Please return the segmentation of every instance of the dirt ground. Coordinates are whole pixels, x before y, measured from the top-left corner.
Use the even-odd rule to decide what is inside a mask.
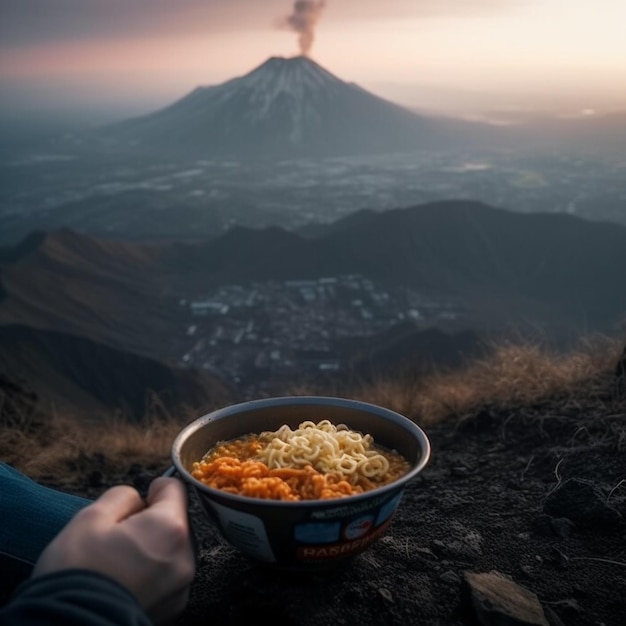
[[[208,522],[192,495],[192,521],[198,541],[198,571],[188,608],[177,624],[250,625],[265,620],[276,625],[311,626],[347,624],[390,625],[548,624],[552,626],[622,626],[626,621],[626,400],[611,379],[593,390],[581,390],[580,397],[559,398],[530,407],[490,408],[426,429],[432,444],[432,458],[427,468],[408,486],[386,535],[339,569],[323,573],[307,574],[281,572],[251,563],[227,545]],[[498,572],[497,580],[513,581],[491,597],[482,595],[470,573]]]
[[[484,407],[472,414],[452,417],[436,426],[424,428],[432,443],[432,457],[426,469],[408,485],[387,533],[342,567],[322,573],[282,572],[250,562],[225,543],[201,509],[194,493],[190,493],[190,515],[197,543],[198,567],[187,609],[175,625],[247,626],[264,620],[276,626],[374,625],[469,626],[473,624],[507,626],[624,626],[626,620],[626,371],[621,382],[615,375],[564,397],[546,400],[533,406]],[[129,475],[100,475],[98,482],[72,486],[73,492],[93,498],[112,484],[132,483],[142,492],[167,466],[149,468],[135,466]]]

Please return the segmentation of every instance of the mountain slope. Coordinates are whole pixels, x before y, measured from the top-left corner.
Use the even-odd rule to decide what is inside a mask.
[[[447,371],[459,368],[478,357],[484,357],[489,351],[477,334],[469,330],[455,332],[447,332],[434,328],[420,330],[413,324],[404,324],[395,327],[380,336],[372,338],[367,347],[356,354],[351,360],[351,376],[356,374],[361,379],[371,383],[381,377],[386,379],[405,378],[412,376],[416,379],[421,375],[429,374],[435,371]]]
[[[148,356],[156,356],[152,345],[170,332],[174,321],[162,295],[162,267],[159,262],[160,249],[146,244],[133,244],[94,239],[65,230],[52,234],[35,234],[11,251],[5,251],[0,257],[0,325],[19,323],[35,328],[59,331],[86,337],[124,351],[134,352]]]
[[[174,369],[161,362],[113,349],[85,338],[62,333],[35,329],[20,325],[0,326],[0,374],[14,379],[27,381],[28,386],[46,406],[83,413],[86,420],[108,412],[120,411],[134,420],[143,417],[151,405],[153,394],[168,411],[180,411],[187,407],[197,410],[218,398],[224,400],[227,396],[227,389],[214,378],[201,372]]]
[[[388,286],[404,286],[441,301],[451,297],[462,301],[476,324],[498,328],[508,324],[547,327],[562,331],[607,330],[623,319],[626,308],[626,292],[618,287],[626,282],[626,228],[607,223],[589,222],[572,216],[549,214],[519,214],[471,202],[460,201],[430,204],[380,213],[364,211],[318,231],[314,238],[275,228],[260,230],[237,228],[214,240],[199,243],[137,244],[97,240],[67,232],[48,234],[34,250],[25,245],[23,256],[0,265],[0,325],[20,324],[87,337],[118,349],[152,357],[164,353],[180,355],[168,342],[185,330],[178,298],[200,296],[217,285],[361,274]]]
[[[153,149],[184,155],[253,158],[353,154],[427,148],[440,148],[467,139],[462,133],[481,125],[448,123],[417,115],[402,107],[376,96],[353,84],[344,82],[307,57],[284,58],[273,57],[246,75],[215,86],[197,88],[187,96],[168,107],[149,115],[125,121],[106,130],[107,141],[113,138],[126,148]]]
[[[590,222],[572,216],[553,214],[521,214],[466,201],[436,203],[382,212],[363,211],[325,228],[319,228],[315,237],[305,237],[276,229],[260,231],[237,229],[210,243],[188,248],[187,260],[190,273],[201,271],[202,277],[215,283],[270,279],[310,278],[356,273],[366,275],[387,284],[404,285],[439,296],[453,295],[464,298],[485,320],[526,319],[531,324],[537,320],[595,326],[614,323],[626,310],[626,293],[615,287],[626,280],[626,228],[606,223]]]

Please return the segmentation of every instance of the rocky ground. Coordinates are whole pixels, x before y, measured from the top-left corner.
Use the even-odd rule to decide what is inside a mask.
[[[187,609],[175,625],[214,624],[240,626],[266,621],[276,626],[373,625],[467,626],[476,625],[622,626],[626,621],[626,355],[614,374],[571,393],[528,406],[487,406],[470,414],[452,417],[435,426],[424,427],[432,443],[432,458],[426,469],[408,485],[393,521],[385,535],[346,565],[324,573],[281,572],[250,562],[224,542],[201,510],[194,494],[190,494],[191,519],[197,541],[198,569]],[[94,498],[112,483],[128,482],[145,491],[150,481],[168,466],[133,468],[129,476],[110,475],[98,471],[85,478],[85,484],[72,486],[74,492]]]
[[[578,626],[622,626],[626,620],[626,397],[613,379],[573,397],[557,398],[529,407],[491,408],[427,429],[433,449],[431,462],[425,471],[409,485],[389,530],[381,539],[340,569],[321,574],[298,574],[281,572],[250,563],[222,541],[192,499],[192,519],[198,539],[198,572],[187,611],[178,624],[220,624],[243,625],[262,622],[290,626],[336,625],[340,624],[465,626],[471,624]]]

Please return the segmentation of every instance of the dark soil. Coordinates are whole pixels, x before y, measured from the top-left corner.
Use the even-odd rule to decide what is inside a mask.
[[[407,486],[402,501],[385,535],[342,567],[322,573],[283,572],[248,561],[224,541],[202,511],[194,494],[190,493],[191,519],[197,541],[198,568],[187,609],[176,625],[211,624],[245,626],[265,621],[276,626],[371,625],[469,626],[473,624],[575,626],[623,626],[626,621],[626,393],[618,375],[561,398],[553,398],[532,406],[486,407],[472,414],[451,418],[436,426],[424,428],[432,443],[432,458],[426,469]],[[75,491],[93,498],[111,484],[130,482],[143,491],[164,468],[133,468],[130,476],[97,475]],[[480,600],[471,574],[497,572],[514,583],[515,595],[510,587],[500,590],[501,598]],[[519,590],[525,600],[516,604],[514,597]]]
[[[250,625],[265,620],[271,624],[309,626],[348,624],[391,625],[546,624],[572,626],[623,626],[626,619],[626,401],[612,380],[593,390],[531,406],[492,408],[426,429],[433,447],[431,464],[408,486],[390,528],[383,537],[340,569],[320,574],[286,573],[251,563],[223,542],[192,498],[192,520],[198,540],[198,571],[188,608],[178,624]],[[488,611],[478,620],[466,578],[467,572],[500,572],[536,596],[543,621],[497,616],[498,607],[487,602]]]

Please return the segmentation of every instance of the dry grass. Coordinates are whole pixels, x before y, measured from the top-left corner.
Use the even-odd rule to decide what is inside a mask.
[[[117,415],[91,422],[78,419],[72,416],[55,414],[43,416],[33,416],[0,429],[0,458],[34,479],[63,476],[63,482],[71,483],[79,481],[87,473],[97,467],[110,473],[124,475],[134,463],[147,467],[165,467],[169,462],[172,441],[183,426],[194,418],[195,414],[164,415],[161,410],[148,415],[138,423]]]
[[[501,344],[493,347],[490,356],[475,362],[460,371],[436,373],[419,379],[381,379],[366,385],[354,385],[347,389],[324,390],[301,387],[286,390],[286,395],[340,395],[388,407],[424,425],[464,416],[485,406],[520,406],[555,397],[565,397],[590,390],[595,382],[604,379],[613,372],[624,343],[604,337],[596,337],[582,342],[579,348],[565,355],[555,353],[536,345]],[[13,465],[33,478],[63,476],[69,484],[94,468],[94,459],[105,465],[104,470],[123,475],[135,463],[151,468],[166,467],[169,463],[171,443],[182,426],[207,410],[205,406],[201,412],[189,410],[174,417],[159,407],[153,405],[153,411],[137,424],[116,416],[93,423],[61,415],[32,416],[25,415],[0,428],[0,459]]]
[[[423,424],[432,424],[451,417],[461,417],[486,405],[515,406],[534,403],[543,399],[574,394],[581,389],[590,390],[595,382],[613,373],[624,343],[604,336],[586,338],[576,349],[564,355],[537,345],[506,343],[492,346],[487,357],[470,364],[464,369],[446,373],[437,373],[417,379],[379,379],[370,384],[349,390],[350,396],[372,403],[386,406]]]

